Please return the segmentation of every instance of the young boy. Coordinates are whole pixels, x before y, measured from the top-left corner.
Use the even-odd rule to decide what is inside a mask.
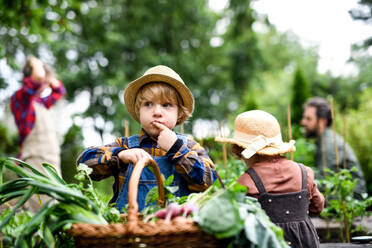
[[[294,141],[287,143],[283,142],[279,124],[275,117],[265,111],[257,110],[253,110],[239,114],[235,120],[234,138],[229,138],[217,137],[216,140],[223,143],[232,143],[232,152],[244,161],[249,169],[237,180],[240,184],[248,188],[247,195],[257,198],[263,208],[272,221],[283,229],[285,238],[291,247],[319,247],[319,240],[315,229],[309,217],[309,212],[314,215],[320,213],[324,206],[324,197],[319,191],[314,181],[314,173],[312,169],[303,165],[286,159],[282,154],[295,151]]]
[[[134,166],[142,157],[152,157],[158,165],[162,174],[167,178],[172,175],[174,176],[173,185],[178,186],[178,191],[174,192],[176,196],[183,196],[193,192],[203,191],[211,185],[216,177],[213,171],[214,165],[207,153],[198,143],[182,134],[174,133],[173,128],[177,125],[183,123],[192,114],[194,106],[194,99],[191,92],[177,73],[168,67],[161,65],[148,69],[143,76],[130,83],[126,88],[124,94],[125,105],[129,113],[136,121],[140,123],[142,128],[139,134],[128,137],[117,138],[114,143],[101,147],[90,147],[79,156],[77,164],[84,163],[93,169],[92,179],[99,180],[113,175],[115,180],[113,187],[114,195],[110,202],[115,202],[119,210],[123,212],[125,206],[128,202],[128,184]],[[146,167],[142,172],[138,188],[138,203],[140,212],[145,206],[145,197],[149,190],[157,185],[155,175]]]

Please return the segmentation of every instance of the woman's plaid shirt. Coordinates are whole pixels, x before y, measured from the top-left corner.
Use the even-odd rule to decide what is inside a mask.
[[[51,87],[52,91],[50,95],[42,98],[38,96],[38,92],[42,84],[36,82],[30,77],[26,77],[23,79],[23,83],[22,87],[13,94],[10,101],[10,105],[19,133],[19,145],[21,146],[23,142],[28,135],[31,131],[35,123],[36,117],[35,111],[33,103],[37,102],[41,104],[48,109],[55,104],[58,100],[64,96],[66,92],[62,83],[62,81],[58,87]]]

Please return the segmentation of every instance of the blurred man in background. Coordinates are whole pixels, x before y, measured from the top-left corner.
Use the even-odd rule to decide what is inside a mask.
[[[303,117],[300,124],[305,128],[306,133],[305,134],[307,138],[316,137],[315,147],[314,160],[318,170],[316,177],[318,179],[324,178],[323,168],[328,168],[337,173],[337,168],[342,169],[344,168],[344,162],[345,160],[346,169],[350,170],[353,166],[358,170],[351,172],[353,179],[359,179],[354,190],[354,198],[361,200],[363,192],[366,193],[366,185],[362,170],[355,154],[351,147],[350,147],[340,135],[336,134],[336,139],[338,158],[338,165],[336,159],[335,142],[334,131],[330,128],[333,120],[330,107],[328,103],[325,99],[318,97],[312,97],[304,105],[304,110]]]

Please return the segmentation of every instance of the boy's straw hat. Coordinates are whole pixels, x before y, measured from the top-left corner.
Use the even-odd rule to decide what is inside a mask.
[[[235,144],[245,149],[241,155],[247,159],[255,154],[272,156],[284,153],[295,151],[294,140],[292,140],[288,143],[283,143],[281,133],[280,126],[276,118],[267,112],[259,110],[252,110],[240,114],[236,117],[235,122],[234,137],[232,138],[216,137],[216,141],[224,143],[228,143]]]
[[[194,99],[192,94],[179,75],[169,67],[162,65],[158,65],[147,70],[144,75],[137,79],[133,81],[125,88],[124,95],[124,99],[126,107],[130,115],[139,123],[139,119],[135,112],[135,102],[137,94],[140,88],[146,84],[152,82],[163,82],[168,84],[175,88],[181,97],[183,102],[183,106],[188,110],[190,114],[193,112],[194,106]],[[177,124],[184,122],[189,116],[185,116],[183,119],[179,120]]]

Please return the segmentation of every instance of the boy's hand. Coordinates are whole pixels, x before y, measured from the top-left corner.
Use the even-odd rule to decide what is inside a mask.
[[[124,150],[118,153],[118,156],[121,161],[126,164],[130,163],[135,164],[142,158],[144,157],[148,157],[152,159],[151,155],[142,149],[140,148],[131,148],[133,149]]]
[[[159,147],[164,150],[168,152],[169,150],[177,140],[177,136],[174,132],[164,125],[160,123],[156,122],[151,123],[156,127],[160,129],[160,132],[157,141]]]

